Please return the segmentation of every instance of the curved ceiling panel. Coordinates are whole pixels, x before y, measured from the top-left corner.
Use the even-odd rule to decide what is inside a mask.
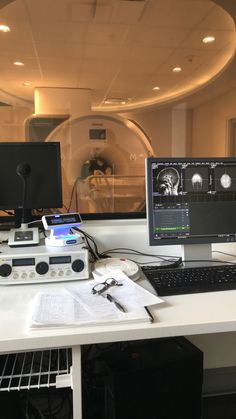
[[[10,31],[0,33],[0,49],[1,53],[0,72],[0,89],[22,99],[34,101],[34,87],[90,88],[92,92],[91,109],[98,111],[124,111],[167,102],[190,93],[200,88],[218,76],[232,59],[235,52],[236,38],[234,21],[228,13],[214,2],[205,0],[58,0],[14,0],[1,9],[0,24],[9,26]],[[203,43],[203,37],[214,37],[214,42]],[[181,71],[172,71],[179,67]]]

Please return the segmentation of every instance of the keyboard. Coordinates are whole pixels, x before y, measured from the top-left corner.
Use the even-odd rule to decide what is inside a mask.
[[[234,265],[223,265],[202,267],[182,268],[172,269],[174,268],[162,269],[158,268],[158,266],[144,266],[142,270],[144,274],[156,291],[159,296],[164,296],[186,294],[209,292],[218,291],[232,290],[236,289],[236,264]]]

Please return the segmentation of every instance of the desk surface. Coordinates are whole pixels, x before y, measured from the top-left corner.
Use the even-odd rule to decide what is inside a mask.
[[[76,345],[103,342],[162,337],[203,334],[223,332],[236,331],[236,291],[228,291],[188,295],[165,297],[162,304],[150,307],[156,321],[152,324],[141,324],[102,326],[93,327],[89,326],[42,330],[30,332],[28,328],[29,311],[34,295],[42,289],[55,290],[66,284],[28,285],[0,286],[0,353],[59,347],[71,347]]]

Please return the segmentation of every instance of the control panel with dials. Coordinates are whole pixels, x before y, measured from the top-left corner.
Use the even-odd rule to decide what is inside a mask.
[[[69,248],[48,248],[43,245],[36,247],[28,247],[27,252],[24,253],[21,248],[11,249],[6,246],[1,247],[0,260],[0,285],[36,283],[53,282],[58,282],[85,279],[89,278],[89,270],[88,251],[84,247],[84,245],[77,245]]]

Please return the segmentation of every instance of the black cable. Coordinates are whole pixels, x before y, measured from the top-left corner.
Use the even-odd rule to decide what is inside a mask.
[[[70,230],[74,230],[80,233],[84,236],[88,249],[92,256],[94,260],[94,261],[99,260],[100,257],[99,254],[97,245],[93,237],[79,228],[78,227],[74,227]],[[94,250],[90,243],[89,241],[91,241],[94,247]]]
[[[236,262],[218,260],[214,259],[210,260],[182,260],[182,258],[181,257],[165,255],[166,256],[160,255],[155,255],[142,252],[133,249],[127,248],[113,248],[115,249],[110,249],[101,253],[101,255],[105,255],[109,253],[116,253],[120,254],[120,251],[124,251],[125,250],[124,254],[131,254],[135,255],[135,254],[143,256],[154,257],[163,261],[170,262],[172,263],[169,265],[160,265],[160,268],[177,267],[181,265],[183,263],[190,263],[194,262],[199,263],[203,263],[209,262],[211,263],[230,264],[234,265]],[[157,261],[145,262],[138,262],[136,259],[135,261],[133,261],[139,265],[148,265],[152,263],[154,263]],[[221,253],[229,256],[236,257],[235,255],[231,255],[220,251],[217,253]]]
[[[181,258],[179,256],[159,255],[150,254],[139,251],[134,249],[128,248],[124,248],[120,247],[122,248],[115,248],[107,250],[99,254],[101,255],[105,255],[111,253],[122,253],[119,251],[123,251],[124,254],[130,254],[143,256],[152,257],[165,261],[177,261]]]
[[[154,257],[159,260],[163,262],[167,262],[167,264],[163,265],[158,265],[158,269],[161,269],[166,268],[164,269],[173,268],[178,268],[181,264],[182,266],[182,259],[181,257],[171,256],[166,255],[166,256],[157,255],[149,254],[138,251],[134,249],[126,248],[118,248],[116,249],[111,249],[107,251],[102,252],[101,255],[103,256],[109,253],[114,254],[118,253],[120,255],[121,251],[123,251],[123,254],[128,255],[138,255],[147,257]],[[141,267],[142,271],[143,270],[148,266],[149,268],[151,263],[157,263],[157,260],[153,261],[148,261],[143,262],[129,258],[132,261]]]
[[[77,185],[77,183],[80,178],[81,177],[77,177],[74,182],[72,189],[69,203],[68,207],[68,211],[66,212],[69,212],[72,204],[74,194],[76,185]]]

